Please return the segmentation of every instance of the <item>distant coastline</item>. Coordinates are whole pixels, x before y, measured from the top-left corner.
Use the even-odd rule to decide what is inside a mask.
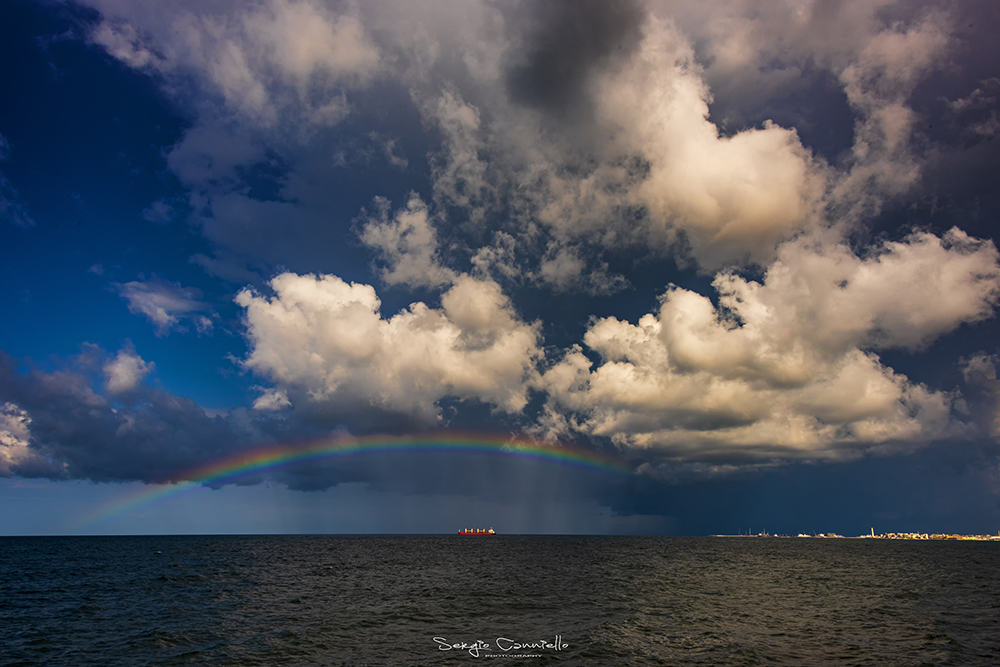
[[[893,532],[877,534],[872,533],[858,536],[845,536],[834,533],[803,534],[793,535],[771,534],[766,532],[731,535],[712,535],[712,537],[772,538],[805,539],[866,539],[889,540],[918,540],[927,541],[931,540],[942,541],[948,540],[963,541],[1000,541],[1000,530],[997,535],[981,534],[966,535],[958,534],[934,533]]]

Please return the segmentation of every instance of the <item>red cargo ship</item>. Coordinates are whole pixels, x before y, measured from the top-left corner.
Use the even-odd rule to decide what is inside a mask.
[[[459,531],[459,535],[495,535],[496,533],[492,527],[487,530],[483,529],[464,529]]]

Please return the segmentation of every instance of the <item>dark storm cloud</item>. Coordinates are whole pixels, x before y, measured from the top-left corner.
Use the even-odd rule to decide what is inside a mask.
[[[83,353],[52,371],[31,370],[19,373],[17,361],[0,351],[0,404],[8,413],[24,416],[29,435],[27,452],[18,450],[6,468],[16,476],[58,479],[86,479],[99,482],[137,481],[157,483],[182,480],[189,470],[257,447],[315,439],[328,432],[309,422],[237,408],[224,415],[209,415],[191,399],[145,383],[123,391],[107,392],[108,370],[122,355],[113,357],[95,346],[85,344]],[[345,480],[329,470],[320,483],[309,474],[310,481],[296,484],[301,487],[327,488]],[[235,481],[250,484],[261,482],[261,476]],[[290,486],[296,486],[293,470],[288,478]],[[5,452],[0,448],[0,464]]]
[[[349,438],[345,425],[355,434],[416,432],[411,422],[408,429],[387,413],[379,423],[372,408],[356,405],[360,414],[336,419],[327,411],[305,409],[274,414],[240,408],[223,415],[210,416],[192,400],[144,383],[112,397],[101,391],[102,371],[115,357],[89,344],[82,353],[55,370],[18,372],[17,361],[0,351],[0,405],[7,413],[27,416],[28,450],[9,463],[5,474],[54,479],[83,479],[99,482],[137,481],[151,483],[182,481],[190,470],[260,447]],[[443,494],[492,500],[525,497],[566,500],[598,485],[622,483],[621,475],[499,454],[451,454],[417,451],[378,453],[322,460],[221,480],[211,486],[231,484],[252,485],[271,479],[294,490],[321,491],[346,482],[364,483],[375,490],[393,491],[407,495]],[[8,447],[0,443],[0,465]]]
[[[953,443],[948,447],[930,447],[907,456],[875,456],[852,462],[762,467],[725,475],[692,474],[685,480],[684,464],[677,464],[677,475],[670,483],[645,475],[619,487],[603,489],[594,496],[618,516],[665,514],[674,518],[673,534],[686,535],[710,532],[730,534],[767,531],[780,534],[832,532],[850,536],[863,534],[874,528],[877,533],[890,531],[992,533],[1000,518],[1000,451],[995,440],[982,439]]]
[[[920,185],[914,188],[911,198],[886,207],[886,215],[871,221],[868,226],[872,233],[891,233],[902,224],[940,230],[956,225],[973,236],[996,239],[996,221],[1000,215],[1000,192],[996,189],[997,176],[1000,172],[1000,44],[993,37],[1000,29],[1000,4],[969,1],[951,5],[952,34],[947,64],[930,73],[913,91],[911,104],[920,117],[916,132],[921,168]]]
[[[624,55],[628,55],[639,41],[646,12],[641,4],[633,0],[560,0],[533,2],[531,14],[538,23],[528,28],[520,59],[511,66],[507,75],[507,90],[512,99],[521,104],[560,114],[566,114],[585,101],[587,82],[594,69]]]
[[[97,481],[161,481],[175,479],[183,471],[231,452],[253,438],[253,431],[236,418],[209,417],[193,400],[153,387],[142,385],[115,402],[94,390],[101,353],[92,347],[67,367],[50,372],[33,370],[25,374],[17,373],[14,360],[4,354],[0,360],[0,400],[12,403],[26,412],[30,419],[30,456],[12,468],[15,473],[24,476],[85,479]]]
[[[954,39],[951,51],[952,66],[934,73],[914,91],[914,104],[926,120],[922,129],[929,146],[921,191],[927,200],[933,201],[933,215],[955,221],[973,233],[994,236],[994,222],[1000,209],[1000,200],[995,187],[997,175],[1000,171],[1000,43],[993,37],[1000,28],[1000,6],[995,3],[966,2],[954,5]]]

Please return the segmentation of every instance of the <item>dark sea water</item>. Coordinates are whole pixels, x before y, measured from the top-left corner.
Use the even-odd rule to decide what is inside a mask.
[[[1000,543],[711,538],[377,536],[180,536],[152,537],[0,538],[0,664],[5,666],[288,665],[823,665],[1000,665]]]

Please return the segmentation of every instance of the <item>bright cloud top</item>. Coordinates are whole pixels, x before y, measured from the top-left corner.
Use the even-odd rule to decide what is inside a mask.
[[[709,117],[710,92],[703,79],[688,40],[672,24],[650,19],[635,54],[628,63],[600,72],[590,85],[595,107],[595,130],[610,137],[600,149],[609,153],[604,162],[584,178],[564,178],[578,169],[555,169],[538,218],[554,227],[560,237],[591,237],[606,242],[650,241],[667,248],[684,238],[694,258],[707,269],[743,259],[766,260],[772,256],[775,245],[816,219],[827,179],[824,169],[801,144],[795,131],[769,123],[724,137]],[[632,230],[622,212],[641,210],[641,228]],[[608,228],[607,220],[620,221],[618,229]],[[565,168],[569,156],[561,156]]]
[[[109,394],[115,395],[130,392],[136,389],[144,378],[155,368],[155,364],[146,362],[135,352],[134,347],[130,343],[119,351],[115,357],[107,361],[102,368],[105,378],[105,388]]]
[[[32,457],[29,448],[31,419],[27,412],[14,403],[6,402],[0,405],[0,476],[9,476],[13,474],[11,467]]]
[[[456,404],[478,402],[541,435],[614,443],[630,451],[693,461],[845,458],[873,448],[907,448],[967,432],[957,389],[916,383],[878,356],[885,349],[925,352],[940,337],[993,316],[1000,292],[996,247],[935,218],[937,234],[895,225],[885,242],[870,243],[880,209],[913,196],[936,149],[915,97],[934,70],[946,67],[957,43],[951,15],[928,4],[860,0],[830,3],[735,0],[713,4],[663,1],[492,2],[263,0],[249,4],[91,0],[102,16],[88,33],[89,41],[132,69],[154,76],[190,120],[162,154],[183,195],[151,201],[141,216],[162,227],[188,219],[202,244],[192,257],[242,309],[248,350],[240,364],[258,377],[251,419],[363,432],[442,425]],[[200,291],[156,278],[112,284],[131,312],[149,319],[160,337],[190,326],[207,333],[220,318]],[[565,294],[607,297],[641,284],[648,309],[653,289],[667,289],[652,312],[590,309],[573,321],[525,321],[517,298],[553,303]],[[101,366],[104,393],[120,402],[135,396],[153,366],[128,345]],[[943,104],[957,113],[992,113],[994,84],[986,82]],[[412,303],[395,314],[382,314],[382,287]],[[0,175],[0,212],[18,213],[16,196]],[[671,284],[714,275],[713,294]],[[837,107],[800,113],[797,94]],[[986,369],[989,352],[969,351],[968,369]],[[843,124],[826,146],[815,125]],[[977,141],[994,136],[981,122]]]
[[[842,457],[879,443],[924,442],[951,434],[960,428],[951,418],[952,396],[914,383],[882,364],[872,350],[883,348],[918,348],[961,325],[991,316],[1000,294],[1000,257],[992,243],[973,240],[955,228],[941,239],[929,234],[915,234],[903,242],[888,243],[868,257],[858,257],[844,245],[798,242],[785,245],[760,284],[728,273],[716,276],[719,305],[692,291],[671,286],[658,309],[633,324],[611,317],[598,320],[588,329],[583,342],[602,360],[595,366],[579,347],[571,351],[542,377],[550,398],[539,429],[555,435],[576,431],[611,438],[622,446],[661,449],[680,456]]]
[[[236,299],[246,310],[247,333],[251,349],[244,366],[276,383],[292,400],[316,404],[342,416],[354,410],[379,410],[411,416],[430,424],[441,418],[437,402],[446,397],[479,400],[507,413],[521,412],[527,402],[527,385],[536,374],[535,364],[542,355],[537,326],[521,322],[497,284],[463,275],[442,295],[440,310],[418,301],[388,319],[379,313],[380,301],[371,285],[347,283],[335,275],[303,276],[287,273],[272,279],[273,298],[243,290]],[[273,397],[258,407],[273,405]]]

